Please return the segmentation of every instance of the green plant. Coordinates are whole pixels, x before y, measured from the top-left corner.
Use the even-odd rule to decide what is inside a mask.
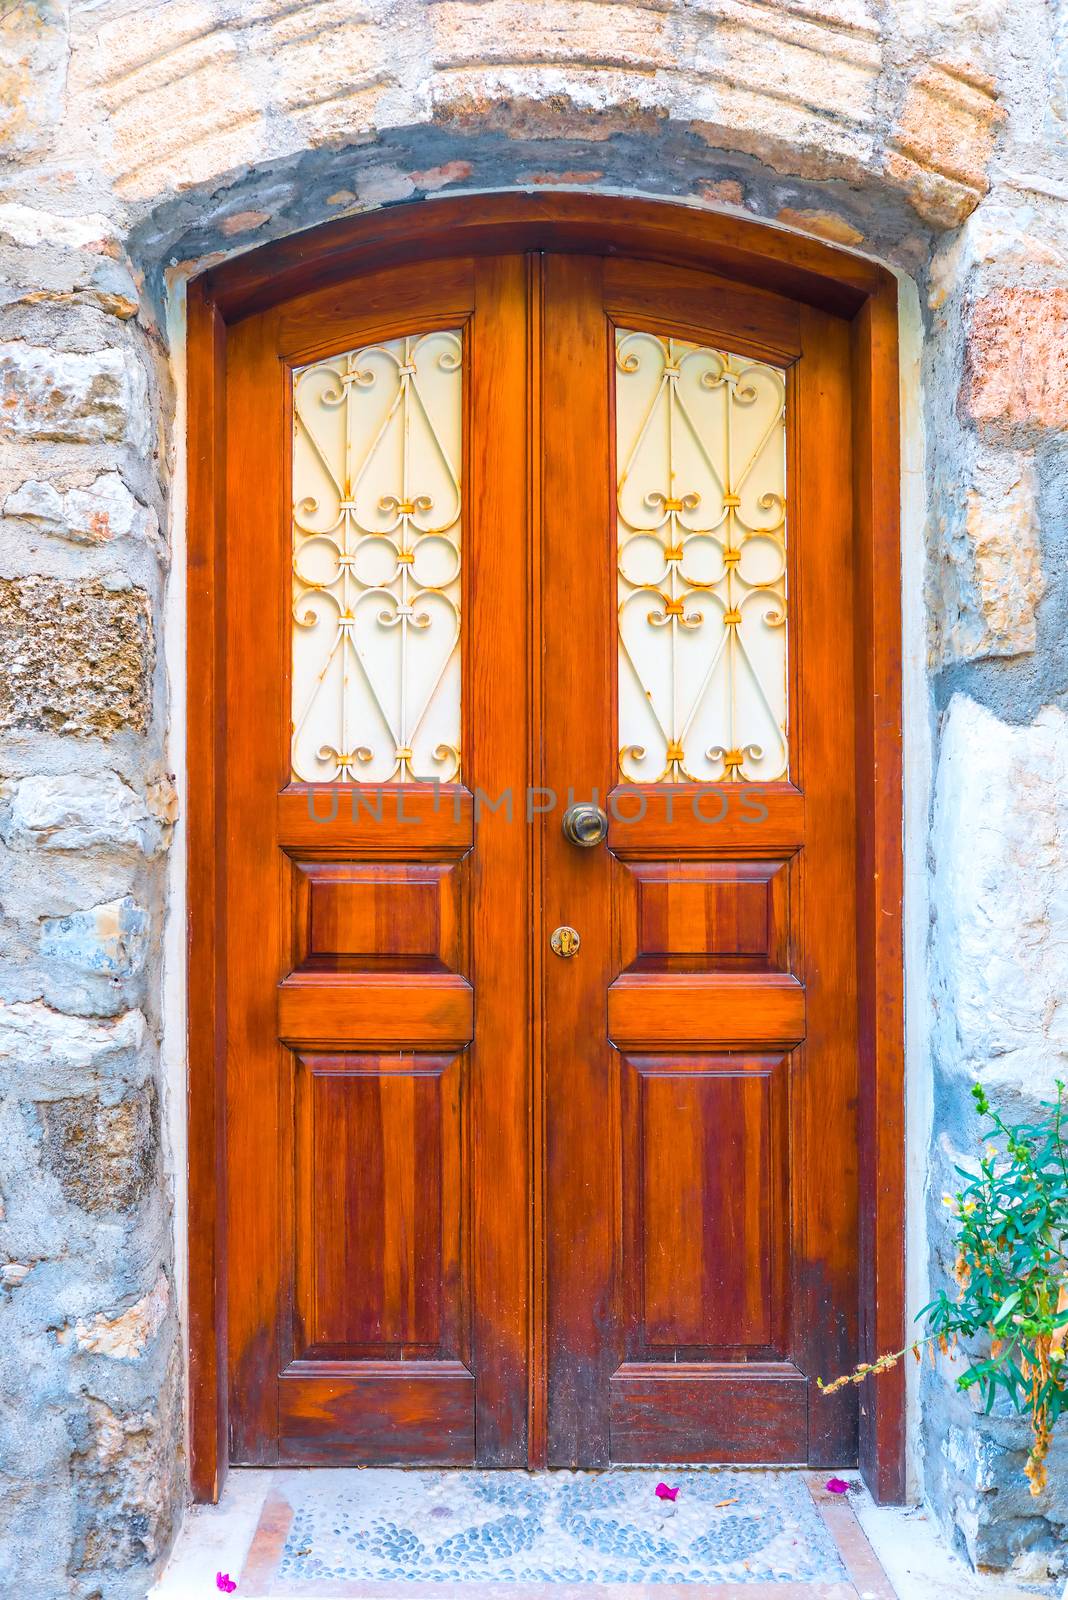
[[[910,1349],[919,1360],[925,1346],[945,1352],[964,1341],[977,1341],[977,1349],[962,1346],[969,1365],[956,1382],[963,1391],[977,1386],[988,1413],[1001,1390],[1030,1421],[1033,1440],[1025,1469],[1035,1496],[1046,1484],[1046,1462],[1053,1426],[1068,1404],[1068,1361],[1064,1356],[1068,1326],[1068,1113],[1063,1082],[1057,1081],[1057,1101],[1043,1106],[1045,1115],[1035,1123],[1008,1124],[990,1104],[980,1084],[971,1090],[978,1112],[989,1124],[976,1170],[956,1168],[963,1185],[956,1194],[943,1197],[957,1224],[956,1291],[942,1290],[917,1316],[928,1328],[927,1337],[819,1388],[827,1393],[893,1367]]]

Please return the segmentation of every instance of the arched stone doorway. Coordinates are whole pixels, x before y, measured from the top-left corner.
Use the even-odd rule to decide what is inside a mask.
[[[812,242],[647,201],[500,196],[400,209],[265,248],[193,282],[190,289],[191,625],[199,644],[191,665],[191,1102],[195,1472],[202,1494],[216,1481],[226,1432],[239,1460],[607,1463],[609,1459],[841,1460],[857,1449],[856,1415],[817,1397],[812,1379],[901,1340],[903,1207],[900,751],[899,702],[895,281],[880,269]],[[476,715],[456,672],[456,719],[477,778],[437,767],[410,730],[376,786],[393,806],[449,803],[444,835],[369,834],[355,813],[328,842],[313,818],[320,798],[351,801],[358,758],[334,737],[274,776],[273,724],[305,717],[282,706],[289,645],[250,674],[256,640],[289,634],[277,597],[289,560],[279,511],[290,472],[314,544],[322,493],[298,494],[300,470],[323,471],[326,448],[272,375],[319,373],[332,408],[384,358],[418,387],[411,340],[455,340],[467,402],[440,457],[479,463],[481,493],[460,516],[480,580],[460,649],[493,664]],[[797,541],[783,549],[782,583],[810,598],[779,667],[753,669],[742,598],[718,596],[762,522],[732,544],[733,484],[709,530],[691,520],[701,494],[660,491],[668,568],[689,539],[718,542],[727,565],[686,592],[717,600],[753,680],[784,673],[794,712],[763,703],[768,729],[715,739],[699,775],[654,687],[642,691],[655,716],[641,735],[616,691],[606,565],[592,565],[588,625],[569,635],[569,506],[607,538],[607,465],[626,404],[600,343],[609,328],[661,351],[667,409],[699,439],[672,375],[692,353],[715,390],[738,350],[750,402],[763,383],[785,385],[784,457]],[[433,974],[392,943],[317,945],[313,927],[422,874],[455,936]],[[652,811],[626,842],[610,833],[599,888],[542,808],[504,824],[499,797],[587,784],[626,807],[627,781]],[[874,1490],[887,1499],[903,1491],[901,1386],[891,1379],[865,1413],[858,1448]],[[705,829],[673,819],[670,790],[768,796],[759,852],[738,818],[712,849]],[[543,956],[540,921],[585,904],[586,956],[571,969]],[[389,1212],[429,1160],[433,1216],[410,1200],[403,1241],[368,1227],[375,1203]],[[581,638],[597,655],[585,693],[539,721]],[[387,496],[402,538],[434,537],[406,486]],[[436,1085],[425,1114],[389,1109],[413,1066]],[[382,1170],[377,1196],[352,1192],[329,1223],[323,1201],[368,1165]],[[481,596],[498,589],[521,619],[509,644]],[[761,951],[740,937],[741,893],[760,899]],[[523,382],[501,391],[479,349],[506,352]],[[519,481],[520,551],[479,527],[504,524]],[[357,488],[328,466],[342,520],[356,516]],[[651,929],[669,902],[704,933]],[[230,1315],[219,1316],[211,1262],[227,1261]],[[658,578],[665,617],[703,622]],[[254,865],[280,852],[302,883],[290,885]],[[851,592],[837,626],[826,609],[838,575]],[[619,763],[596,755],[618,708]],[[643,674],[622,623],[620,674]],[[585,426],[596,443],[589,463],[566,442]],[[377,1111],[328,1110],[339,1092],[354,1108],[370,1087]],[[232,596],[256,594],[248,636]],[[832,1184],[846,1216],[824,1217],[822,1196]],[[514,757],[487,753],[511,723]],[[362,513],[361,541],[393,537]],[[534,942],[516,929],[530,895]],[[697,1128],[689,1179],[675,1169]],[[728,643],[697,669],[711,682]],[[631,517],[619,539],[654,537]],[[453,604],[451,572],[432,592]],[[783,759],[765,757],[779,724]]]

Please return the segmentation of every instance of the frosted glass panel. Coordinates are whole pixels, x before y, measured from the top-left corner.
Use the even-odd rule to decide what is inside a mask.
[[[297,780],[383,783],[457,779],[460,771],[461,684],[460,649],[462,346],[459,330],[415,335],[357,349],[294,372],[293,503],[292,773]]]
[[[785,379],[781,369],[669,336],[619,329],[615,340],[619,624],[618,707],[621,776],[633,782],[773,781],[788,776],[787,705]]]

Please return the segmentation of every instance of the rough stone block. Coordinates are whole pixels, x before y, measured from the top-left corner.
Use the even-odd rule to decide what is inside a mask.
[[[1045,590],[1031,466],[1009,461],[1010,474],[995,473],[982,486],[970,485],[962,496],[955,482],[946,486],[942,494],[947,507],[940,520],[940,540],[931,557],[929,594],[935,658],[939,663],[1018,655],[1035,650],[1037,631],[1036,610]]]
[[[934,1019],[932,1038],[941,1081],[954,1086],[962,1103],[973,1080],[982,1080],[992,1097],[1017,1094],[1022,1085],[1036,1099],[1051,1098],[1068,1054],[1068,1009],[1064,1004],[1064,951],[1068,944],[1068,890],[1062,865],[1068,856],[1068,717],[1059,709],[1048,707],[1031,724],[1009,726],[964,694],[952,698],[944,722],[935,791],[930,895],[934,918],[930,939]]]
[[[563,6],[544,0],[516,4],[516,0],[487,0],[473,4],[466,0],[447,0],[430,8],[436,61],[444,66],[514,64],[529,59],[540,63],[563,60],[574,66],[607,59],[617,64],[647,68],[670,66],[673,58],[671,18],[650,9],[626,3],[609,6],[578,0]]]
[[[833,19],[816,8],[761,8],[757,27],[745,8],[707,7],[710,15],[696,63],[708,73],[696,130],[720,150],[742,150],[780,170],[806,177],[857,176],[870,169],[878,145],[875,113],[882,59],[878,25],[862,5],[836,11]]]
[[[998,129],[1005,116],[989,80],[972,76],[951,65],[926,62],[911,78],[893,130],[886,170],[903,181],[918,212],[943,225],[963,222],[989,187],[987,174]]]
[[[100,581],[78,584],[33,576],[0,580],[0,728],[107,737],[124,728],[144,733],[149,722],[152,633],[149,604],[145,591],[135,588],[113,590]]]
[[[55,1177],[66,1199],[94,1216],[130,1210],[145,1195],[151,1183],[158,1146],[158,1120],[154,1086],[150,1083],[132,1091],[115,1104],[107,1104],[94,1094],[43,1102],[38,1107],[43,1129],[41,1156],[43,1166]]]
[[[146,373],[130,350],[106,349],[84,354],[50,349],[15,340],[0,343],[0,436],[79,443],[128,442],[142,451],[148,446],[149,426]]]
[[[115,239],[113,226],[101,212],[77,216],[64,216],[15,202],[0,204],[0,238],[25,247],[45,246],[65,249],[97,251],[109,245],[114,247]]]
[[[329,0],[316,6],[318,26],[329,29],[330,49],[323,51],[321,33],[308,27],[306,14],[299,12],[282,13],[264,32],[265,54],[271,65],[274,103],[293,118],[294,124],[311,144],[345,137],[374,125],[376,107],[393,77],[390,67],[391,53],[381,32],[367,14],[341,0]]]
[[[133,848],[151,856],[162,846],[170,819],[164,820],[112,771],[95,774],[36,775],[10,781],[0,794],[0,837],[10,848],[79,851],[104,847]]]
[[[167,1548],[182,1490],[177,1459],[180,1430],[180,1369],[176,1350],[152,1402],[129,1413],[90,1396],[86,1401],[82,1445],[72,1461],[74,1491],[78,1513],[79,1536],[73,1558],[76,1569],[118,1573],[150,1563]],[[96,1592],[131,1595],[144,1592],[143,1581],[138,1589],[123,1587],[121,1591],[110,1583]]]
[[[80,249],[60,249],[50,244],[5,248],[0,232],[0,249],[5,261],[5,270],[0,283],[0,308],[13,312],[19,307],[91,308],[126,321],[136,315],[140,305],[140,287],[125,262],[91,247]],[[37,326],[46,326],[43,318],[37,318]]]
[[[168,189],[181,188],[255,160],[264,150],[262,103],[265,85],[255,82],[255,69],[246,79],[239,42],[202,0],[171,0],[150,37],[131,25],[123,13],[97,18],[79,31],[72,56],[69,84],[73,111],[101,127],[104,158],[118,190],[130,196],[159,195]],[[320,43],[319,55],[329,56],[329,48]],[[164,102],[167,114],[157,114]]]
[[[150,919],[147,912],[129,895],[120,899],[59,918],[46,918],[41,923],[40,948],[42,956],[62,962],[77,971],[117,978],[134,976],[143,970],[147,954]]]
[[[941,1360],[937,1369],[925,1372],[923,1394],[930,1476],[935,1489],[934,1501],[946,1525],[947,1541],[963,1549],[973,1566],[981,1571],[1000,1572],[1020,1584],[1034,1583],[1046,1591],[1049,1573],[1063,1572],[1068,1530],[1068,1434],[1056,1427],[1047,1463],[1048,1483],[1039,1496],[1032,1496],[1024,1470],[1030,1435],[1026,1421],[999,1403],[992,1416],[982,1416],[977,1392],[961,1393],[955,1386],[963,1364]]]
[[[145,1019],[140,1011],[129,1011],[116,1018],[105,1021],[60,1013],[38,1001],[0,1002],[0,1072],[8,1090],[20,1083],[29,1097],[53,1095],[60,1098],[75,1092],[89,1094],[104,1076],[125,1082],[128,1073],[138,1071],[137,1061],[145,1039]]]
[[[63,82],[68,56],[67,6],[60,0],[35,0],[34,5],[5,7],[2,14],[3,27],[0,31],[0,145],[7,161],[24,161],[45,155],[63,111]]]
[[[76,1348],[83,1353],[105,1356],[110,1359],[130,1361],[139,1359],[158,1332],[166,1317],[170,1302],[170,1285],[165,1273],[160,1272],[152,1289],[125,1310],[112,1316],[103,1311],[88,1319],[78,1319],[73,1332]]]
[[[124,535],[141,539],[154,538],[159,530],[155,512],[143,504],[129,491],[118,472],[101,473],[89,486],[71,488],[61,492],[50,483],[30,479],[8,496],[3,508],[5,514],[41,524],[48,532],[77,543],[100,546]]]
[[[967,329],[965,372],[961,397],[964,414],[994,436],[1025,435],[1068,429],[1068,286],[1058,285],[1042,288],[1019,285],[1002,289],[980,298],[973,307]]]

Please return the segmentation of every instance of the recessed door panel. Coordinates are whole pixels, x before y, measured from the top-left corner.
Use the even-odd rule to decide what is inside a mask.
[[[788,953],[788,862],[778,859],[750,861],[726,859],[711,861],[634,861],[624,863],[617,888],[621,935],[620,964],[624,969],[646,972],[787,971]]]
[[[462,1058],[427,1055],[371,1055],[297,1056],[295,1154],[297,1234],[297,1359],[409,1355],[461,1355]]]
[[[461,895],[461,867],[456,863],[317,861],[294,859],[294,970],[340,972],[387,970],[455,972],[463,970],[463,911]]]
[[[628,1359],[674,1359],[741,1350],[780,1355],[787,1322],[782,1268],[789,1255],[788,1224],[789,1163],[785,1132],[786,1081],[789,1065],[783,1058],[721,1055],[650,1057],[621,1055],[622,1187],[624,1202],[624,1277],[632,1298]]]

